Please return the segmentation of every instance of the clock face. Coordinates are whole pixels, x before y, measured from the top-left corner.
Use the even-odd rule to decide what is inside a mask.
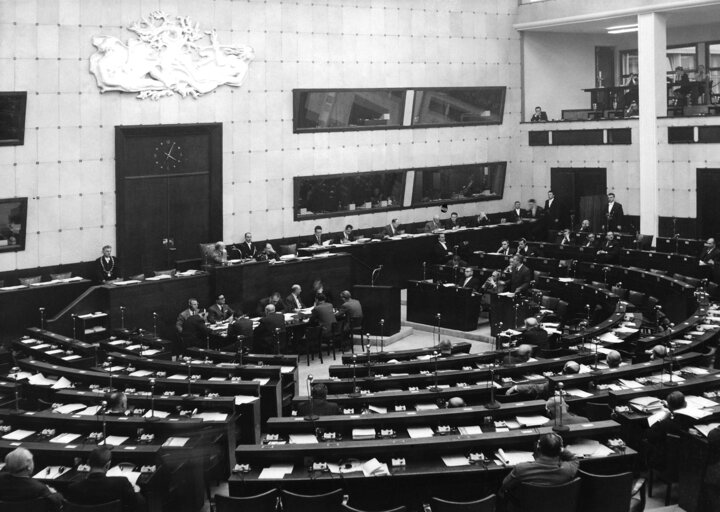
[[[183,155],[182,148],[177,141],[170,139],[163,139],[154,149],[153,155],[155,167],[166,170],[172,170],[178,167],[182,160]]]

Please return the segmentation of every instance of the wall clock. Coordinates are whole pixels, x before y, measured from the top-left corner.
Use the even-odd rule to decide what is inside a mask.
[[[167,171],[176,169],[182,162],[183,155],[182,148],[176,140],[168,139],[163,139],[154,149],[154,163],[156,168],[165,170]]]

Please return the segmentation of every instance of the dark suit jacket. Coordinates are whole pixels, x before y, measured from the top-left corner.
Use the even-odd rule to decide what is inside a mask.
[[[556,228],[560,227],[561,215],[561,209],[559,200],[556,196],[553,201],[552,205],[549,204],[549,200],[546,200],[544,208],[548,221],[548,228]]]
[[[285,302],[285,311],[288,312],[294,312],[298,310],[294,296],[295,295],[291,293],[286,297]],[[304,306],[304,305],[299,297],[297,298],[300,302],[301,310]]]
[[[317,245],[322,245],[323,242],[325,242],[326,238],[322,235],[321,234],[319,242],[317,238],[314,234],[307,239],[307,244],[308,246]]]
[[[527,245],[522,249],[519,247],[516,249],[515,254],[519,254],[525,257],[530,256],[532,256],[534,253],[530,247],[530,246]]]
[[[612,260],[619,256],[621,251],[621,247],[619,243],[615,240],[609,241],[605,240],[602,244],[598,250],[605,251],[607,254],[602,255],[606,261]]]
[[[673,417],[669,416],[656,423],[645,431],[645,436],[649,444],[649,451],[648,458],[653,465],[664,469],[666,456],[665,451],[665,445],[668,434],[679,435],[686,431],[693,425],[694,421],[688,416],[678,414]]]
[[[425,232],[432,232],[436,230],[443,229],[445,229],[444,228],[441,222],[437,224],[432,220],[427,222],[424,228]]]
[[[235,246],[240,252],[242,258],[245,259],[257,257],[256,256],[258,252],[256,245],[252,243],[248,246],[247,242],[243,242]]]
[[[544,349],[549,348],[548,339],[549,337],[547,332],[543,328],[538,326],[525,330],[522,335],[522,344],[530,345],[538,348],[539,349]]]
[[[386,236],[391,237],[399,234],[400,229],[399,225],[398,228],[393,231],[392,225],[388,223],[383,229],[381,233],[382,237]]]
[[[182,333],[182,338],[184,347],[199,346],[205,346],[206,344],[207,337],[211,332],[209,328],[205,325],[205,320],[199,315],[194,315],[187,318],[184,323]]]
[[[525,217],[528,218],[537,219],[543,216],[543,208],[539,206],[537,206],[534,211],[531,209],[525,210]]]
[[[719,251],[716,246],[709,251],[705,247],[699,255],[698,258],[705,263],[708,263],[709,260],[713,260],[715,264],[720,264],[720,249]]]
[[[528,289],[532,280],[533,274],[531,270],[524,264],[517,269],[513,269],[511,273],[511,281],[510,292],[521,293]]]
[[[434,258],[436,263],[445,263],[453,256],[448,252],[453,252],[451,247],[446,241],[445,248],[438,242],[436,242],[433,247],[433,252]]]
[[[61,511],[63,497],[58,493],[52,493],[46,485],[39,481],[32,478],[22,477],[17,477],[5,472],[0,472],[0,500],[5,501],[27,501],[42,497],[46,498],[48,510],[57,511]]]
[[[453,222],[451,218],[447,220],[445,225],[446,229],[453,229],[457,228],[462,227],[460,223],[458,218],[457,222]]]
[[[462,288],[473,289],[471,290],[477,291],[480,286],[480,282],[477,277],[473,276],[467,284],[464,284],[466,279],[463,275],[458,282],[458,286]]]
[[[598,250],[598,244],[596,239],[594,242],[590,242],[586,240],[580,247],[582,247],[586,248],[586,251],[590,251],[595,252]]]
[[[94,265],[94,271],[96,282],[103,282],[121,278],[119,260],[114,256],[111,256],[111,262],[106,264],[102,256],[96,259]]]
[[[257,314],[259,316],[263,316],[265,311],[265,307],[270,303],[271,297],[265,297],[259,301],[258,305]],[[286,306],[285,302],[281,298],[278,302],[273,304],[275,307],[276,312],[282,312],[285,310]]]
[[[137,495],[128,479],[124,477],[108,477],[103,473],[93,472],[87,475],[87,479],[70,484],[66,492],[66,498],[73,503],[88,505],[93,505],[105,503],[116,500],[120,500],[123,512],[134,512],[138,510],[140,505]]]
[[[274,313],[260,318],[259,324],[254,333],[254,340],[253,351],[261,353],[275,353],[275,329],[279,328],[283,333],[285,330],[285,322],[284,315],[277,313]]]
[[[618,229],[618,226],[623,227],[624,223],[624,214],[622,205],[618,202],[614,202],[612,207],[609,213],[607,225],[606,226],[608,230],[614,230]],[[604,213],[608,213],[606,208]]]
[[[516,222],[526,217],[526,215],[527,215],[525,210],[521,208],[519,212],[514,209],[507,213],[508,221],[510,222]]]
[[[315,398],[313,401],[313,413],[319,416],[336,415],[343,414],[340,408],[336,403]],[[310,402],[309,401],[302,402],[297,408],[298,416],[305,416],[310,414]]]
[[[337,241],[338,245],[339,244],[349,243],[353,241],[352,238],[352,233],[350,238],[349,239],[343,230]]]
[[[500,490],[501,495],[511,491],[520,483],[530,483],[542,485],[559,485],[571,481],[575,476],[579,467],[579,462],[577,459],[565,461],[554,458],[539,455],[534,462],[522,463],[515,466],[511,472],[504,480]]]
[[[547,115],[545,111],[541,111],[538,115],[538,113],[534,113],[531,117],[530,122],[541,122],[548,121],[548,119]]]
[[[331,331],[331,326],[336,320],[333,305],[327,302],[323,302],[315,306],[312,311],[310,320],[312,324],[320,326],[324,334],[329,334]]]
[[[239,335],[245,336],[247,345],[245,346],[252,346],[252,341],[254,332],[253,329],[253,322],[248,318],[239,318],[229,324],[227,332],[227,343],[235,343]]]
[[[354,318],[363,318],[363,312],[361,304],[357,299],[353,299],[351,298],[339,306],[339,312],[338,316],[344,315],[348,320]]]
[[[233,315],[233,311],[230,307],[225,304],[221,306],[214,304],[208,308],[208,316],[207,318],[209,323],[214,323],[222,321]]]
[[[556,243],[559,245],[573,245],[573,237],[572,233],[570,234],[569,241],[568,241],[563,244],[564,235],[561,233],[562,234],[558,234],[557,241]]]

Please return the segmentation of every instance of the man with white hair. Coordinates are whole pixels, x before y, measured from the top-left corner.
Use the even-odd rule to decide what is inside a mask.
[[[540,350],[549,348],[548,338],[549,338],[547,331],[540,326],[537,319],[534,317],[529,317],[525,319],[525,329],[521,338],[523,344],[534,346],[535,350]]]
[[[5,458],[5,466],[4,471],[0,472],[0,501],[27,501],[43,497],[47,503],[47,510],[58,511],[62,510],[63,497],[54,490],[32,477],[34,470],[34,463],[32,453],[27,449],[20,447],[7,454]]]
[[[556,425],[584,424],[589,422],[588,418],[583,417],[569,412],[566,401],[559,396],[553,395],[546,401],[546,411],[550,419],[554,421]]]
[[[424,229],[426,233],[431,233],[440,230],[445,229],[440,221],[440,215],[434,215],[431,221],[427,222]]]

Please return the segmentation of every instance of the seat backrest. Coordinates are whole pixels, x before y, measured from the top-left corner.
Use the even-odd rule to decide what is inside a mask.
[[[492,494],[480,500],[465,502],[460,502],[444,500],[439,498],[431,497],[431,506],[432,512],[494,512],[496,505],[496,494]]]
[[[578,509],[578,502],[581,482],[580,478],[576,478],[571,481],[561,485],[549,486],[538,485],[522,482],[519,486],[515,494],[518,504],[517,510],[524,512],[576,512]]]
[[[176,269],[169,269],[165,270],[155,270],[154,273],[155,276],[167,275],[173,277],[174,277],[175,273],[176,273]]]
[[[19,278],[19,281],[21,285],[28,285],[37,283],[41,282],[41,276],[31,276],[27,277]]]
[[[608,287],[606,283],[597,281],[592,281],[591,284],[597,287],[605,289]]]
[[[363,317],[355,317],[349,319],[349,326],[351,330],[359,329],[362,330],[363,322]]]
[[[61,273],[51,273],[50,276],[51,280],[57,280],[68,279],[72,277],[72,273],[70,272],[63,272]]]
[[[45,512],[49,508],[46,498],[35,498],[37,499],[22,501],[0,501],[0,511],[5,512]]]
[[[667,475],[674,480],[677,480],[678,474],[678,469],[681,457],[681,437],[674,434],[667,434],[665,442],[665,466]]]
[[[543,308],[552,310],[554,311],[557,306],[559,299],[556,297],[554,297],[543,295],[541,299],[541,304]]]
[[[321,511],[332,512],[339,511],[343,498],[343,489],[337,489],[324,494],[314,495],[303,495],[284,490],[282,492],[283,512],[316,512]]]
[[[278,493],[277,489],[272,489],[264,493],[252,496],[244,497],[231,497],[217,494],[214,496],[216,508],[216,512],[234,512],[238,511],[247,512],[273,512],[277,509],[278,497]]]
[[[585,416],[591,421],[600,421],[609,420],[611,415],[611,410],[607,403],[587,402],[585,405]]]
[[[563,300],[559,300],[556,309],[556,314],[561,318],[565,318],[567,314],[569,305],[568,302],[567,302]]]
[[[407,509],[406,506],[400,506],[395,508],[382,510],[383,511],[370,511],[363,509],[358,509],[350,506],[345,503],[343,503],[340,510],[344,512],[406,512]]]
[[[637,307],[641,306],[645,301],[646,297],[644,293],[632,290],[629,290],[627,300],[632,304]]]
[[[215,247],[215,243],[200,243],[199,246],[200,255],[203,265],[211,264],[212,261],[210,255],[214,251]]]
[[[580,469],[581,483],[581,494],[579,511],[588,512],[627,512],[630,504],[633,482],[633,476],[631,472],[612,475],[601,475],[586,473]]]
[[[628,291],[627,289],[615,286],[611,287],[611,292],[617,295],[618,295],[621,300],[625,299],[626,295],[627,295]]]
[[[279,253],[281,256],[284,255],[293,255],[297,254],[297,244],[289,244],[285,245],[279,245]]]
[[[100,504],[88,505],[66,502],[63,507],[63,512],[121,512],[122,509],[120,500],[115,500],[110,502]]]

